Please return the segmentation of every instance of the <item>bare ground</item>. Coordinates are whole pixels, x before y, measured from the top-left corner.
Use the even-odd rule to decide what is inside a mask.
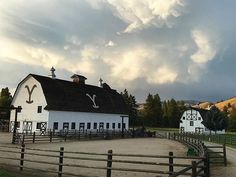
[[[92,152],[101,153],[107,153],[108,150],[112,149],[114,153],[135,154],[158,155],[168,155],[169,151],[173,151],[175,156],[185,156],[186,154],[187,148],[178,142],[164,139],[152,138],[138,138],[136,139],[130,139],[108,140],[85,141],[67,142],[49,143],[45,143],[27,144],[26,147],[31,148],[58,150],[62,147],[64,147],[66,151]],[[78,174],[78,173],[84,176],[105,176],[107,171],[103,170],[96,170],[84,168],[73,168],[65,167],[63,170],[67,172]],[[0,164],[3,164],[2,168],[8,169],[14,172],[14,176],[19,177],[28,176],[26,173],[30,174],[29,176],[41,176],[40,172],[36,170],[32,171],[31,172],[27,170],[23,173],[17,171],[19,168],[15,172],[14,168],[10,168],[9,164],[15,165],[19,165],[19,162],[13,162],[10,160],[5,160],[4,162],[0,161]],[[123,172],[117,171],[113,171],[112,174],[113,177],[152,177],[156,176],[155,174],[147,173]],[[167,170],[167,167],[158,166],[132,165],[113,163],[113,167],[126,168],[133,168],[137,169],[145,167],[145,169],[156,170]],[[86,165],[91,166],[106,166],[106,162],[78,161],[72,160],[65,160],[65,163],[70,163]],[[26,162],[25,165],[29,167],[35,168],[39,170],[44,169],[57,170],[58,167],[53,166],[44,164],[39,164]],[[0,136],[0,144],[11,146],[18,146],[16,145],[11,145],[11,134],[7,133],[2,133]],[[134,160],[152,161],[158,163],[168,163],[167,159],[149,159],[151,158],[141,159],[137,158]],[[34,160],[41,160],[54,161],[49,158],[44,158],[32,156],[27,158]],[[185,160],[178,160],[179,163],[184,163],[190,164],[190,162]],[[113,159],[122,159],[121,157],[115,157],[114,155]],[[52,176],[54,175],[45,174],[42,176]],[[19,158],[19,153],[13,156]],[[0,155],[8,155],[7,153],[1,154],[0,151]],[[123,157],[123,158],[127,159],[127,157]],[[58,162],[58,159],[55,160]]]

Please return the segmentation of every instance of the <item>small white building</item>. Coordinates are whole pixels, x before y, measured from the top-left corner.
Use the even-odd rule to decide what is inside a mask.
[[[101,130],[105,129],[114,130],[122,130],[122,124],[124,129],[129,129],[129,120],[126,106],[122,97],[117,91],[112,89],[105,83],[100,82],[100,87],[85,84],[86,77],[79,75],[74,75],[71,77],[74,81],[69,81],[57,79],[56,78],[53,70],[52,77],[48,77],[32,74],[30,74],[18,84],[18,85],[13,98],[12,105],[16,107],[21,106],[22,110],[18,113],[17,126],[18,132],[25,133],[37,132],[43,134],[49,130],[53,130],[57,131],[62,130]],[[15,110],[12,110],[10,120],[10,131],[13,131],[15,116]]]
[[[179,130],[182,134],[183,132],[196,133],[204,133],[209,134],[210,132],[210,130],[206,128],[204,124],[204,120],[208,118],[207,117],[206,115],[209,110],[202,109],[198,108],[191,107],[191,108],[185,111],[182,116],[180,120],[180,126]],[[225,130],[221,130],[223,131],[217,131],[217,133],[225,133]]]

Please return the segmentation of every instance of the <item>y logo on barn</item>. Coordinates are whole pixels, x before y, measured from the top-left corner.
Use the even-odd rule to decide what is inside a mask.
[[[29,99],[25,101],[27,102],[26,103],[30,104],[33,103],[33,99],[32,101],[31,98],[33,91],[37,86],[36,85],[32,85],[34,86],[30,89],[28,85],[25,86],[25,87],[27,90],[29,95]]]
[[[93,108],[97,109],[98,107],[99,109],[99,106],[95,104],[97,103],[95,101],[96,95],[94,93],[92,98],[87,92],[86,96],[88,96],[93,103]]]

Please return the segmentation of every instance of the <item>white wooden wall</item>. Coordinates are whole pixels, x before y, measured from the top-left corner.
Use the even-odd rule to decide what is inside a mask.
[[[32,131],[35,131],[37,122],[48,122],[48,120],[49,112],[44,110],[44,108],[47,104],[44,96],[42,88],[39,82],[31,76],[29,76],[18,88],[14,96],[12,103],[15,107],[20,106],[22,107],[22,111],[18,114],[18,121],[20,121],[20,127],[19,132],[22,132],[23,124],[24,121],[32,121]],[[29,104],[25,101],[30,99],[29,98],[29,94],[27,90],[25,87],[27,84],[31,90],[34,84],[38,87],[35,87],[33,91],[31,96],[31,100],[33,100],[33,103]],[[13,110],[12,112],[11,110],[10,122],[15,120],[15,110]],[[38,106],[42,106],[42,113],[37,113],[38,109]],[[11,124],[10,127],[11,129]]]
[[[79,129],[79,123],[85,123],[85,129],[87,129],[87,123],[90,122],[91,124],[91,129],[93,129],[93,123],[96,122],[99,129],[99,123],[102,122],[104,123],[104,129],[106,129],[106,123],[110,123],[109,128],[110,129],[112,129],[112,123],[115,123],[115,129],[118,129],[118,123],[122,123],[122,119],[119,114],[112,114],[94,113],[78,112],[74,112],[54,111],[50,111],[49,116],[49,123],[48,127],[49,129],[53,129],[53,122],[58,122],[58,128],[59,130],[63,128],[63,122],[69,122],[69,129],[71,129],[71,123],[74,122],[76,123],[76,129]],[[124,117],[124,122],[126,125],[126,129],[128,129],[129,125],[129,121],[128,117]]]

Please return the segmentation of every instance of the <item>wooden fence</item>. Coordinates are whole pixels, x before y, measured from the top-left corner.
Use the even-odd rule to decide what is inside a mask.
[[[17,167],[22,171],[26,169],[38,172],[37,171],[55,174],[59,177],[66,176],[96,176],[102,176],[111,177],[113,173],[119,173],[118,176],[130,176],[130,173],[142,173],[146,176],[149,174],[155,176],[164,176],[175,177],[181,175],[194,177],[201,176],[207,176],[206,170],[207,166],[205,157],[200,157],[196,156],[192,157],[182,156],[184,157],[176,156],[171,152],[166,155],[155,155],[133,154],[118,154],[109,149],[107,153],[75,152],[77,151],[67,151],[62,147],[58,150],[28,148],[23,143],[21,147],[4,146],[0,146],[0,159],[3,159],[8,165],[13,165]],[[13,161],[16,163],[8,162],[7,161]],[[123,174],[125,171],[126,175]]]
[[[234,134],[191,134],[191,137],[195,137],[193,138],[199,139],[203,141],[207,141],[212,142],[219,144],[225,144],[227,145],[236,146],[236,135]]]
[[[190,148],[189,150],[193,150],[194,154],[195,155],[196,155],[203,158],[203,166],[197,170],[192,173],[199,175],[203,170],[205,176],[210,176],[210,165],[209,156],[207,148],[201,140],[194,137],[189,136],[189,134],[185,133],[169,133],[168,138],[173,140],[178,141],[184,144]],[[171,177],[175,177],[176,175],[180,175],[184,173],[185,171],[189,170],[189,167],[186,167],[186,168],[180,171],[176,174],[171,176]],[[192,169],[199,165],[200,161],[198,162],[192,162]]]
[[[38,134],[35,132],[26,134],[18,133],[15,135],[17,136],[16,139],[18,143],[23,144],[39,142],[55,142],[59,141],[76,140],[85,140],[104,139],[112,139],[124,137],[125,138],[130,137],[133,135],[128,131],[127,130],[122,133],[122,131],[105,130],[103,131],[91,131],[87,130],[83,131],[75,130],[73,131],[63,131],[55,132],[49,131],[42,135]]]

